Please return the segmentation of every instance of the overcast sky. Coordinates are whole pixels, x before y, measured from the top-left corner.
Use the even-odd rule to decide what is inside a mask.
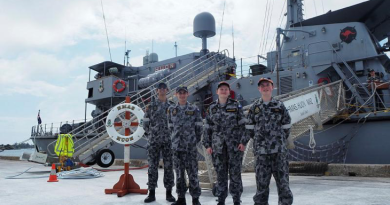
[[[40,109],[43,124],[47,124],[84,119],[84,103],[87,96],[86,84],[88,80],[88,67],[106,60],[111,60],[109,56],[100,0],[64,0],[60,1],[44,0],[28,1],[24,0],[0,1],[0,24],[2,28],[0,34],[0,144],[20,142],[30,137],[31,127],[37,124],[37,114]],[[112,61],[123,64],[125,41],[127,41],[127,49],[131,49],[130,63],[135,66],[142,66],[142,58],[148,50],[157,53],[161,61],[175,56],[174,42],[178,42],[178,55],[200,51],[202,41],[192,35],[192,22],[197,13],[207,11],[213,14],[216,21],[217,33],[215,37],[208,39],[209,50],[214,51],[228,49],[232,56],[232,26],[234,26],[235,55],[237,59],[244,58],[244,66],[258,61],[251,56],[265,53],[274,47],[274,37],[276,28],[280,25],[284,26],[285,0],[226,0],[221,39],[220,34],[223,10],[225,0],[103,0],[104,9],[112,57]],[[335,10],[361,2],[363,0],[306,0],[304,8],[305,19],[322,14],[330,10]],[[89,104],[87,114],[88,119],[94,107]],[[270,23],[265,18],[268,7]]]

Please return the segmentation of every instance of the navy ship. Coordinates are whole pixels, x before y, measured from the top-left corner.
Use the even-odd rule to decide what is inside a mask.
[[[75,152],[74,159],[89,164],[97,163],[101,166],[107,167],[111,165],[115,158],[123,158],[123,146],[114,143],[105,130],[105,121],[108,111],[114,106],[123,102],[126,96],[130,96],[131,102],[144,109],[155,96],[156,85],[160,82],[166,82],[170,90],[169,99],[174,100],[173,92],[178,85],[186,85],[190,93],[189,101],[197,105],[203,114],[210,103],[217,99],[216,90],[218,82],[224,80],[231,85],[231,98],[238,100],[247,109],[260,95],[256,87],[260,77],[271,78],[275,83],[274,95],[284,101],[293,100],[314,92],[319,110],[316,114],[310,113],[309,104],[295,102],[288,106],[289,112],[302,112],[306,117],[297,119],[293,127],[295,149],[290,150],[290,159],[294,161],[318,161],[330,163],[390,164],[390,151],[386,146],[390,143],[390,139],[387,135],[390,131],[390,115],[388,107],[390,106],[389,85],[390,60],[386,54],[390,49],[390,9],[390,1],[372,0],[308,19],[303,18],[303,2],[299,0],[287,0],[287,22],[285,28],[277,28],[276,43],[276,50],[268,52],[266,56],[257,56],[266,60],[265,65],[260,63],[250,66],[249,76],[236,77],[240,70],[235,58],[226,50],[213,52],[207,49],[207,38],[213,37],[216,33],[215,19],[210,13],[204,12],[199,14],[194,18],[193,35],[202,39],[202,47],[200,51],[160,61],[156,53],[147,53],[143,59],[143,65],[136,67],[124,62],[123,64],[106,61],[89,67],[90,80],[87,84],[87,97],[84,102],[97,107],[91,114],[93,119],[80,122],[64,122],[58,125],[49,124],[32,127],[31,136],[37,151],[49,159],[55,157],[54,146],[58,133],[71,133],[74,137]],[[146,159],[145,138],[132,145],[131,159]],[[251,145],[246,148],[245,163],[249,163]],[[331,115],[327,110],[334,110]]]

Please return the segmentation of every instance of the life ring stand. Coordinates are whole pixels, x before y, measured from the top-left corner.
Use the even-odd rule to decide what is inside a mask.
[[[144,113],[142,109],[134,104],[128,103],[124,103],[116,106],[112,108],[107,117],[106,122],[106,129],[108,133],[112,140],[120,144],[132,144],[140,140],[145,132],[143,128],[143,119]],[[130,128],[135,126],[137,126],[137,128],[131,135],[127,136],[123,135],[118,132],[116,128],[121,127],[127,129],[131,129],[132,132],[134,130]],[[127,120],[122,117],[118,116],[126,111],[131,113],[137,118],[135,123],[135,120]],[[120,122],[115,122],[116,118],[120,118]]]
[[[114,91],[119,93],[125,90],[126,84],[123,80],[119,79],[117,80],[113,83],[113,87]],[[117,87],[117,84],[120,83],[122,84],[122,86],[119,90]]]

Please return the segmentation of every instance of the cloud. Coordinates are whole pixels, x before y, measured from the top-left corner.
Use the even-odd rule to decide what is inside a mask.
[[[100,54],[93,54],[86,56],[77,56],[68,61],[55,56],[51,54],[47,54],[32,52],[21,56],[15,59],[0,59],[0,70],[2,71],[2,75],[0,75],[0,85],[2,88],[0,91],[0,96],[3,95],[24,94],[36,96],[46,96],[56,94],[62,92],[64,88],[62,86],[72,82],[70,78],[74,72],[78,73],[81,68],[87,73],[86,67],[101,61],[104,59]]]
[[[4,30],[0,35],[0,97],[15,100],[20,100],[20,96],[39,97],[36,103],[26,103],[25,109],[36,110],[41,109],[41,113],[44,123],[84,118],[84,104],[87,93],[86,87],[88,66],[102,62],[107,54],[105,27],[102,16],[100,1],[78,0],[70,0],[55,4],[50,0],[30,1],[15,0],[1,2],[0,13],[0,24]],[[208,47],[210,51],[218,51],[224,0],[197,0],[163,0],[103,0],[106,21],[112,52],[120,52],[123,61],[123,42],[127,38],[127,44],[132,46],[130,61],[133,65],[142,65],[142,61],[145,50],[153,39],[155,43],[172,44],[164,53],[158,53],[160,59],[165,58],[168,52],[173,53],[172,48],[173,42],[177,41],[179,45],[178,50],[179,56],[191,52],[198,52],[201,48],[201,40],[193,36],[193,19],[199,12],[208,11],[214,15],[216,22],[216,36],[208,39]],[[224,13],[220,50],[228,49],[232,57],[232,24],[234,28],[235,55],[237,59],[256,55],[260,52],[268,51],[275,44],[274,39],[276,29],[280,24],[281,19],[285,22],[283,4],[287,1],[273,0],[252,0],[240,1],[226,0],[226,7]],[[304,1],[305,19],[333,10],[358,3],[364,0],[326,1]],[[24,125],[13,132],[6,125],[12,124],[15,118],[2,114],[0,121],[9,123],[0,123],[0,130],[8,129],[7,135],[12,135],[23,140],[28,136],[32,125],[36,123],[36,113],[25,116],[30,120],[18,119]],[[13,109],[11,105],[0,102],[0,113],[5,113],[4,109]],[[268,10],[273,12],[268,25],[264,17],[267,11],[267,2],[269,2]],[[255,57],[244,60],[243,64],[249,64],[256,61]],[[88,105],[87,118],[93,106]]]

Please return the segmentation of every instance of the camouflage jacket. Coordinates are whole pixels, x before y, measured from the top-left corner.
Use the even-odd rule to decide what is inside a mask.
[[[273,99],[266,105],[260,97],[249,109],[246,123],[247,139],[250,137],[254,138],[253,150],[257,154],[265,154],[280,153],[288,151],[286,147],[288,137],[290,133],[291,123],[291,119],[287,109],[281,101]]]
[[[148,145],[160,144],[164,143],[165,144],[170,144],[171,142],[170,134],[168,128],[167,109],[168,111],[169,106],[173,105],[174,103],[170,101],[165,102],[161,102],[159,99],[154,100],[147,106],[143,121],[144,121],[143,127],[146,133],[145,137],[146,136],[148,140]]]
[[[236,101],[229,98],[224,107],[220,105],[218,100],[212,103],[207,110],[206,121],[205,126],[204,124],[203,140],[202,142],[205,148],[212,148],[214,153],[222,153],[223,144],[224,142],[228,146],[228,150],[238,151],[238,144],[245,144],[249,140],[245,140],[245,122],[246,120],[243,113],[242,107],[239,102]]]
[[[183,109],[178,103],[170,106],[168,110],[168,125],[172,141],[172,149],[176,151],[186,151],[191,149],[196,148],[197,143],[200,141],[203,124],[200,111],[196,106],[191,104],[187,102]]]

